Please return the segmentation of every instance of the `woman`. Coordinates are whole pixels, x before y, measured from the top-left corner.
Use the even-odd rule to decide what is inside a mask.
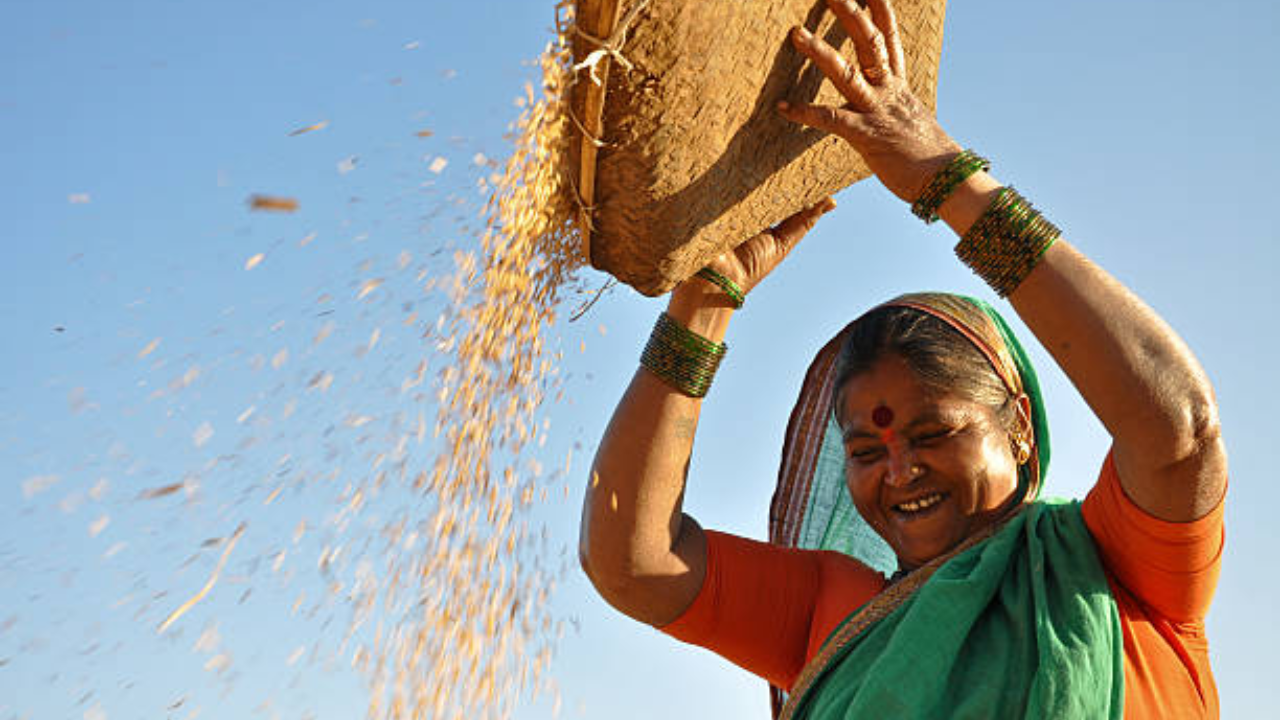
[[[907,295],[867,312],[828,344],[813,363],[790,424],[773,519],[794,537],[795,516],[825,512],[832,541],[807,544],[844,549],[844,553],[777,547],[702,529],[680,506],[701,401],[724,351],[722,341],[732,312],[834,203],[823,202],[729,252],[674,291],[597,451],[584,509],[581,546],[582,565],[603,597],[622,612],[686,641],[708,647],[788,692],[785,717],[1217,717],[1218,705],[1202,627],[1219,569],[1227,464],[1211,386],[1193,356],[1168,326],[1122,285],[1075,250],[1025,200],[987,174],[988,163],[956,144],[911,93],[889,1],[827,0],[854,42],[856,57],[846,58],[802,28],[793,31],[792,44],[818,67],[848,100],[842,108],[778,104],[791,121],[840,135],[858,150],[882,182],[926,221],[943,218],[961,238],[956,253],[1012,305],[1069,377],[1113,438],[1098,481],[1083,504],[1036,500],[1049,458],[1047,426],[1033,370],[999,314],[981,302],[944,294]],[[874,553],[859,554],[854,514],[886,542],[893,559],[882,575]],[[830,466],[842,477],[855,513],[821,508]],[[824,465],[823,456],[835,449],[843,461]]]

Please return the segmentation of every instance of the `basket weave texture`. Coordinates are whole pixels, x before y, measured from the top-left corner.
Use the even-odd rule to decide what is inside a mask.
[[[590,262],[646,295],[661,295],[729,248],[870,174],[862,159],[844,140],[792,124],[775,112],[776,101],[844,104],[836,89],[787,42],[789,28],[801,24],[852,58],[852,44],[823,0],[649,0],[632,19],[619,53],[632,67],[612,57],[597,65],[598,86],[582,70],[571,102],[580,127],[604,144],[585,138],[575,159],[576,187],[585,207],[580,224]],[[930,108],[934,108],[946,0],[897,0],[894,4],[913,90]],[[608,37],[635,0],[578,0],[575,18],[596,37]],[[574,39],[574,60],[581,62],[600,46],[580,36]]]

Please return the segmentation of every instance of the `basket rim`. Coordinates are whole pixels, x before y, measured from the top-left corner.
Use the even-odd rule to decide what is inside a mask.
[[[577,221],[581,242],[581,254],[588,264],[595,267],[591,252],[598,152],[602,142],[605,103],[609,78],[614,58],[625,38],[615,38],[621,26],[624,36],[627,29],[618,19],[620,0],[575,0],[574,15],[570,29],[574,44],[574,59],[583,54],[583,60],[573,66],[574,88],[569,107],[570,119],[576,125],[580,136],[577,180],[572,189],[577,206]],[[596,45],[594,52],[604,53],[593,60],[587,52],[578,53],[579,46],[588,44]],[[650,0],[636,0],[628,14],[627,21]],[[586,82],[581,82],[580,73],[585,69],[590,73]]]

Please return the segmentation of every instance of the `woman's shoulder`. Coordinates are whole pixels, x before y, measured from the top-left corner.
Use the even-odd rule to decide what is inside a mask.
[[[1207,612],[1218,581],[1224,542],[1223,503],[1198,520],[1182,523],[1163,520],[1144,511],[1129,498],[1120,483],[1112,459],[1108,455],[1097,483],[1081,505],[1082,517],[1094,541],[1109,577],[1143,604],[1148,611],[1178,624],[1202,620]]]
[[[841,552],[830,550],[805,550],[801,552],[813,553],[822,573],[824,585],[829,582],[845,586],[852,585],[874,587],[876,592],[883,588],[887,581],[886,577],[878,571],[854,557]]]

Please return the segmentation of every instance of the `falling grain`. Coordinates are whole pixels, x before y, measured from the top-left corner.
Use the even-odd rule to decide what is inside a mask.
[[[328,120],[317,122],[317,123],[296,129],[287,134],[292,137],[324,129],[328,124]]]
[[[299,646],[288,656],[286,663],[288,666],[292,666],[300,660],[305,653],[306,649],[305,646]]]
[[[247,200],[251,210],[258,211],[291,213],[298,210],[299,204],[297,200],[289,197],[254,194]]]
[[[357,300],[361,300],[365,298],[383,284],[384,280],[379,278],[368,280],[363,283],[362,284],[357,296]]]
[[[145,490],[139,493],[138,500],[147,500],[159,498],[174,494],[184,487],[184,483],[178,482],[151,489]]]
[[[203,587],[198,592],[169,615],[157,628],[157,633],[161,634],[192,607],[206,596],[216,583],[231,552],[245,531],[246,525],[241,523],[227,543],[212,573]]]
[[[197,448],[202,447],[214,436],[214,430],[210,423],[206,421],[200,424],[192,434],[192,442]]]
[[[59,475],[41,475],[28,478],[22,482],[22,491],[24,498],[28,499],[47,490],[59,481]]]
[[[541,97],[531,87],[523,98],[511,155],[502,164],[452,138],[457,165],[439,181],[451,162],[435,149],[417,167],[433,187],[467,173],[481,174],[488,199],[472,251],[451,245],[399,252],[396,271],[416,276],[425,293],[444,293],[447,307],[401,305],[402,313],[379,319],[356,353],[392,357],[404,347],[396,327],[419,325],[423,355],[395,368],[389,391],[407,406],[399,413],[374,406],[325,408],[324,421],[339,442],[358,448],[368,463],[357,479],[337,468],[321,476],[287,454],[272,465],[247,499],[263,498],[273,519],[289,507],[288,499],[313,478],[332,485],[336,505],[322,518],[282,520],[278,545],[256,554],[245,565],[263,562],[282,584],[304,569],[318,567],[323,589],[296,592],[291,611],[310,618],[323,603],[346,603],[351,616],[343,646],[351,665],[365,674],[370,690],[368,717],[378,720],[510,718],[522,696],[542,690],[558,629],[546,606],[559,570],[547,566],[546,537],[530,527],[530,507],[548,494],[541,465],[528,456],[546,441],[550,429],[539,417],[557,385],[559,360],[546,336],[556,321],[560,298],[583,265],[567,168],[576,136],[566,108],[574,77],[565,27],[541,57]],[[362,263],[354,301],[370,301],[337,323],[302,325],[310,317],[344,312],[352,287],[321,295],[302,320],[271,326],[276,351],[260,346],[246,355],[254,373],[268,365],[279,372],[269,379],[296,397],[253,397],[263,408],[243,402],[235,426],[220,425],[226,436],[249,431],[271,437],[294,414],[308,418],[307,398],[334,402],[360,373],[314,365],[316,346],[393,303],[398,283],[366,278],[380,270]],[[223,548],[204,585],[154,627],[164,634],[219,584],[238,581],[227,569],[231,553],[247,530],[242,522],[231,536],[210,542]],[[378,492],[398,478],[422,500],[380,527],[381,536],[354,539],[343,531],[368,532],[371,514],[387,511]],[[233,677],[240,672],[210,626],[196,643],[206,670]],[[253,195],[248,202],[253,211],[296,213],[300,203],[289,196]],[[140,501],[176,497],[187,481],[141,490]],[[286,665],[321,659],[319,642],[288,651]],[[196,448],[205,447],[215,434],[207,420],[190,435]],[[193,453],[213,467],[234,451]],[[358,167],[358,158],[350,155],[336,166],[343,175]],[[176,381],[180,390],[200,377],[194,367]],[[265,262],[264,251],[243,261],[247,272]],[[96,537],[110,522],[104,513],[89,528]],[[292,137],[322,129],[327,120],[288,133]],[[145,359],[161,344],[157,337],[136,355]],[[422,407],[437,397],[434,421]],[[121,601],[148,604],[167,595]],[[339,389],[321,399],[338,373]],[[327,453],[318,443],[298,453]],[[317,235],[312,232],[296,243],[305,248]],[[124,543],[115,543],[104,557],[123,551]],[[274,269],[288,254],[272,252]],[[421,468],[409,465],[412,456],[426,459]],[[187,476],[193,492],[202,474]],[[452,256],[452,271],[439,269]],[[164,512],[165,502],[145,508]]]
[[[155,338],[148,343],[143,349],[139,351],[137,358],[142,359],[150,355],[161,343],[161,338]]]
[[[556,318],[559,295],[582,265],[565,169],[573,134],[566,107],[573,74],[564,30],[541,58],[544,97],[535,99],[531,88],[517,130],[515,147],[500,176],[493,178],[479,255],[457,251],[453,276],[442,283],[452,302],[430,334],[432,345],[446,358],[437,373],[435,437],[446,447],[430,471],[418,475],[413,485],[436,499],[429,537],[439,539],[413,557],[410,586],[384,586],[380,607],[405,608],[393,632],[380,635],[361,661],[373,678],[370,718],[508,718],[518,694],[538,689],[549,662],[554,633],[544,605],[551,579],[536,555],[526,553],[529,529],[521,515],[532,481],[542,472],[536,463],[519,462],[546,434],[533,420],[556,376],[543,336]],[[449,161],[439,156],[428,160],[430,173],[442,174]],[[419,385],[425,364],[402,383],[402,392]],[[426,435],[421,420],[414,432],[419,441]],[[413,547],[417,534],[409,534],[402,547]],[[489,166],[489,159],[476,155],[473,164]],[[417,598],[432,599],[415,611]]]
[[[104,531],[110,521],[109,516],[104,514],[89,524],[88,531],[90,537],[96,537]]]

